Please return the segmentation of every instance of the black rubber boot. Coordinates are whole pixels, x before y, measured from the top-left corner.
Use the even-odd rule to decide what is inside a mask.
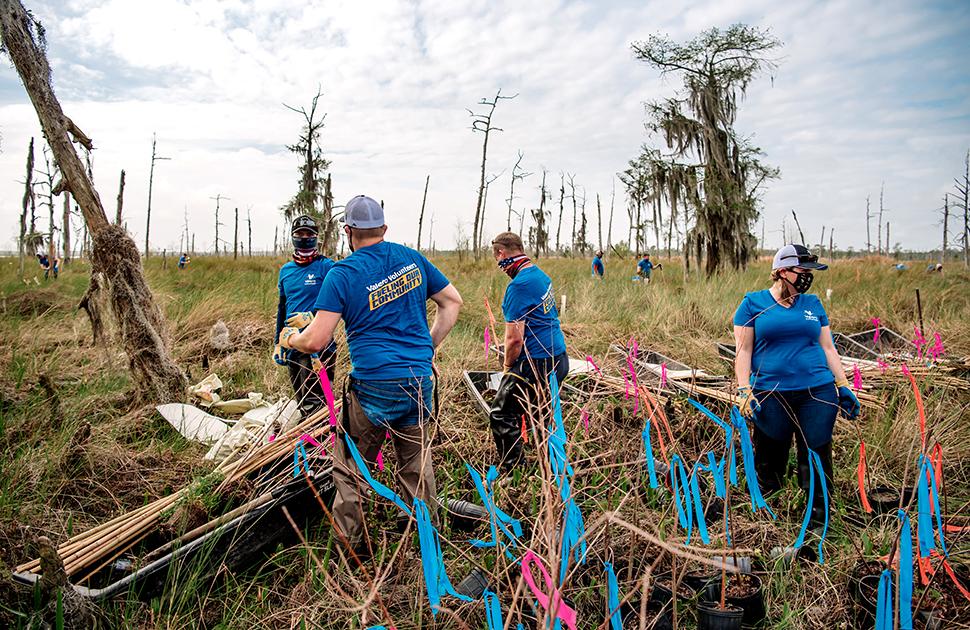
[[[821,529],[825,524],[827,507],[825,497],[819,478],[815,476],[815,487],[809,523],[809,529]],[[822,473],[825,478],[825,482],[830,505],[833,499],[833,479],[832,444],[830,442],[815,449],[822,465]],[[797,440],[798,470],[798,484],[805,493],[807,499],[811,481],[810,476],[813,472],[808,461],[808,449],[801,440]]]
[[[763,495],[766,496],[781,489],[784,479],[787,474],[790,445],[790,440],[781,441],[772,438],[755,426],[753,434],[753,441],[755,465],[759,486]]]
[[[495,441],[500,469],[506,473],[523,463],[523,447],[521,439],[521,405],[516,398],[516,379],[510,375],[506,375],[500,384],[492,405],[489,417],[491,430]]]

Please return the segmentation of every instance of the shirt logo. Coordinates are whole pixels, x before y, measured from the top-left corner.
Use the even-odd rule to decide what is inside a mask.
[[[550,284],[546,292],[543,297],[542,304],[543,313],[548,314],[555,306],[555,300],[553,294],[552,285]]]
[[[397,299],[412,290],[422,285],[423,281],[421,271],[413,263],[394,273],[375,285],[369,285],[370,292],[368,298],[369,310],[373,311]]]
[[[305,280],[305,285],[313,285],[317,284],[316,275],[312,273],[308,273]]]
[[[808,321],[813,321],[818,322],[819,320],[818,316],[814,315],[812,310],[805,310],[804,312],[805,320]]]

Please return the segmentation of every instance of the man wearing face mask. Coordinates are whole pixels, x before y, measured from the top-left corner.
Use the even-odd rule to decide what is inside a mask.
[[[807,494],[812,479],[807,448],[819,454],[830,498],[832,494],[832,433],[838,411],[851,420],[861,412],[859,403],[849,386],[838,352],[833,343],[827,316],[817,295],[807,293],[813,282],[813,272],[828,269],[803,245],[786,245],[776,253],[772,267],[772,286],[768,289],[746,294],[734,316],[734,332],[737,348],[735,368],[741,414],[754,421],[753,440],[758,481],[765,494],[779,490],[787,473],[789,451],[793,435],[796,443],[798,483]],[[827,514],[824,497],[816,478],[810,525],[814,528],[822,525]]]
[[[313,307],[325,277],[333,265],[332,261],[317,251],[318,228],[314,217],[303,215],[294,219],[291,232],[293,247],[293,259],[282,266],[279,273],[278,284],[279,298],[274,339],[278,340],[281,330],[286,326],[303,329],[313,320]],[[296,350],[282,348],[276,340],[272,359],[279,365],[287,367],[301,413],[305,419],[325,406],[325,396],[318,377],[321,367],[325,367],[329,379],[333,383],[335,368],[336,345],[333,341],[320,353],[307,354]]]

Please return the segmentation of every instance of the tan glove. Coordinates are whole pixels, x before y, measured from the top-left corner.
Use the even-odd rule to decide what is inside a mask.
[[[760,411],[760,404],[749,386],[738,386],[738,395],[739,399],[738,406],[739,410],[742,416],[749,420],[753,418],[756,412]]]
[[[312,368],[314,373],[319,374],[323,368],[323,363],[316,354],[311,355],[311,362]]]
[[[285,321],[285,325],[288,327],[292,327],[300,329],[304,328],[312,322],[314,315],[312,312],[297,312],[290,315]]]
[[[283,348],[292,349],[294,348],[290,344],[290,338],[295,334],[299,333],[298,329],[294,327],[284,327],[281,331],[279,337],[279,343]]]

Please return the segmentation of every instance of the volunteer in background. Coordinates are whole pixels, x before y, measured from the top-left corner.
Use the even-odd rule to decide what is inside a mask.
[[[352,440],[367,465],[372,468],[388,430],[391,435],[397,459],[397,474],[405,503],[412,504],[415,496],[424,500],[433,516],[437,501],[430,447],[430,423],[432,412],[434,353],[456,323],[462,300],[458,292],[432,263],[416,250],[383,240],[386,230],[383,207],[368,196],[356,196],[345,206],[344,229],[353,254],[333,265],[315,303],[316,315],[303,333],[287,327],[280,334],[281,345],[312,353],[330,344],[338,322],[343,318],[352,367],[341,420],[342,435],[335,452],[334,478],[337,491],[332,512],[336,525],[359,553],[368,554],[362,543],[363,512],[361,502],[361,486],[365,484],[348,449],[347,440]],[[426,302],[430,299],[438,306],[433,325],[429,329]]]
[[[549,277],[525,255],[521,238],[513,232],[502,232],[492,242],[493,255],[499,266],[510,278],[501,307],[506,323],[504,342],[504,373],[490,411],[490,425],[496,445],[500,467],[506,472],[523,463],[523,434],[530,429],[525,417],[540,401],[540,391],[548,391],[548,376],[554,370],[560,385],[568,372],[568,360],[564,338],[561,331],[552,283]]]
[[[637,263],[637,274],[644,283],[649,284],[651,280],[652,269],[662,269],[662,264],[657,264],[655,265],[651,262],[649,253],[644,253],[641,260]]]
[[[327,376],[332,384],[335,373],[336,345],[332,339],[320,356],[315,352],[311,354],[281,347],[278,341],[280,333],[285,326],[300,328],[305,328],[313,319],[312,311],[325,277],[333,265],[333,261],[317,252],[318,228],[316,222],[312,217],[303,215],[296,218],[292,225],[291,236],[294,249],[291,261],[287,262],[279,271],[278,286],[279,296],[274,339],[275,346],[273,356],[277,364],[288,367],[289,375],[301,413],[304,419],[326,406],[325,394],[318,376],[321,366],[325,367]]]
[[[605,271],[603,260],[602,261],[603,252],[599,251],[595,253],[591,266],[591,273],[594,278],[601,279],[603,278]]]
[[[776,252],[772,268],[772,286],[768,289],[746,294],[735,314],[733,323],[737,350],[735,365],[741,414],[754,421],[755,462],[759,484],[766,494],[780,489],[787,472],[790,446],[794,434],[797,452],[797,474],[800,487],[807,492],[811,480],[807,447],[819,454],[830,498],[833,492],[832,443],[833,428],[839,409],[848,419],[855,419],[860,411],[860,403],[849,387],[838,352],[833,343],[827,316],[821,302],[815,294],[806,294],[813,281],[813,270],[827,270],[827,265],[818,263],[818,258],[802,245],[787,245]],[[824,498],[817,481],[810,518],[812,527],[821,525],[825,518]]]

